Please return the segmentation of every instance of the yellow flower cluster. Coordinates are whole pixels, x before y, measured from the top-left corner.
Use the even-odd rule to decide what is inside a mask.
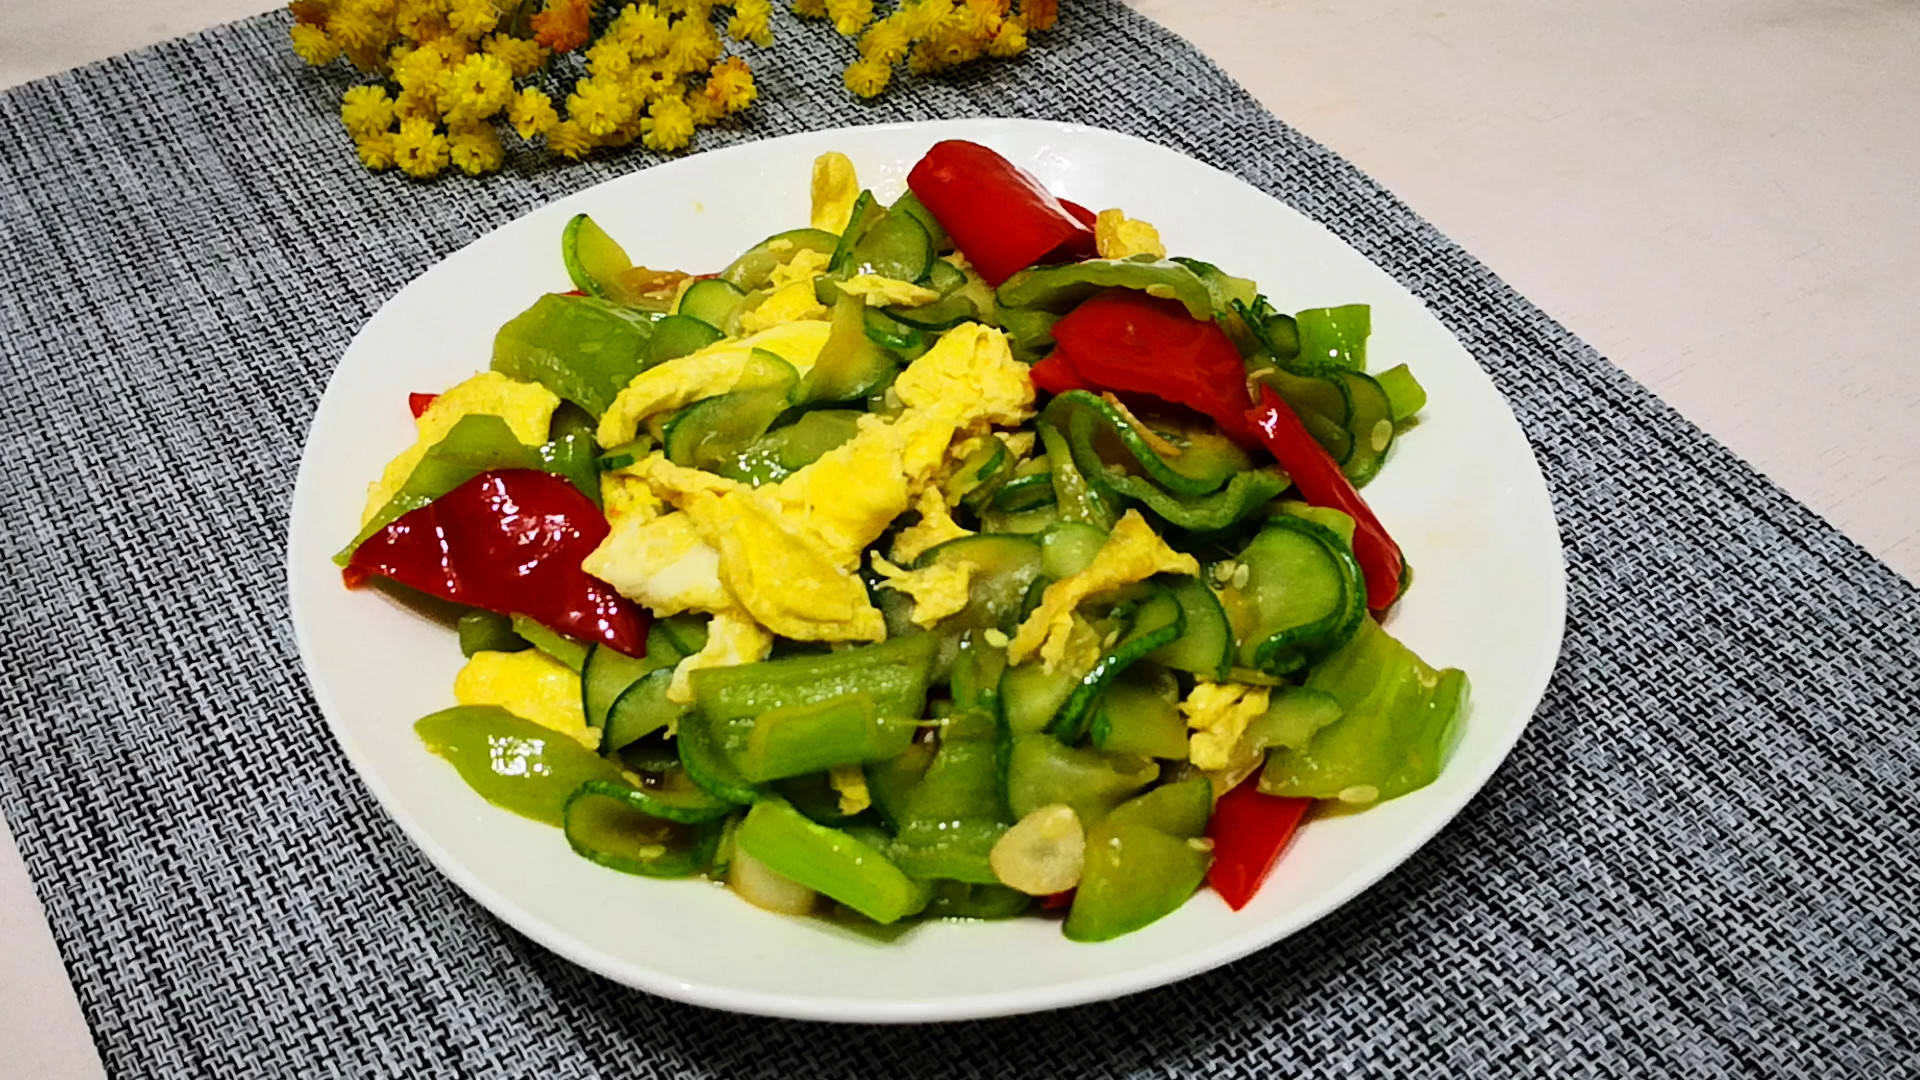
[[[374,171],[393,167],[422,180],[454,167],[473,175],[499,170],[506,158],[499,126],[568,159],[638,141],[654,151],[673,152],[689,146],[697,129],[748,107],[758,95],[752,72],[743,57],[728,57],[715,22],[734,40],[764,47],[772,42],[772,0],[667,0],[628,4],[598,20],[594,14],[604,0],[292,0],[291,42],[298,57],[318,67],[342,59],[382,81],[346,90],[339,115],[363,164]],[[580,51],[586,72],[565,89],[550,59],[555,53]]]
[[[1009,58],[1027,50],[1029,32],[1050,30],[1058,21],[1058,0],[1019,0],[1016,11],[1013,0],[902,0],[893,12],[876,20],[873,0],[790,0],[791,11],[797,16],[828,19],[842,36],[858,36],[858,58],[844,71],[845,86],[860,97],[873,97],[885,90],[903,61],[911,73],[920,74],[956,67],[982,57]]]

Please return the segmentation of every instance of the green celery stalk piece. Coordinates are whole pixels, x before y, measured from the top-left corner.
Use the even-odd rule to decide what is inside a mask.
[[[738,847],[773,870],[882,924],[890,924],[924,909],[931,896],[930,886],[906,876],[881,850],[845,831],[811,821],[783,800],[772,796],[756,802],[735,835]]]

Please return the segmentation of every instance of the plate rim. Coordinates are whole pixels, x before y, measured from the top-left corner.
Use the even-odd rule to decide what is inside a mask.
[[[1173,148],[1135,135],[1085,124],[1012,117],[969,118],[840,126],[750,140],[630,171],[546,200],[479,234],[414,274],[364,321],[340,354],[308,424],[287,517],[285,588],[301,670],[328,729],[357,777],[387,816],[432,866],[493,916],[565,960],[628,987],[694,1005],[755,1016],[812,1021],[889,1024],[958,1021],[1043,1012],[1125,997],[1214,970],[1271,946],[1310,927],[1393,874],[1446,828],[1483,790],[1534,721],[1564,647],[1567,602],[1565,548],[1544,470],[1509,401],[1463,341],[1410,286],[1311,215],[1229,172]],[[789,140],[818,140],[852,132],[968,133],[983,139],[1012,128],[1130,141],[1157,153],[1171,153],[1279,205],[1383,273],[1460,345],[1502,406],[1500,420],[1526,449],[1532,469],[1528,479],[1540,519],[1532,523],[1555,548],[1542,613],[1550,627],[1551,644],[1520,683],[1527,713],[1453,796],[1345,879],[1343,888],[1214,943],[1212,947],[1145,963],[1125,971],[931,1001],[886,1001],[828,996],[807,998],[680,979],[611,957],[522,908],[440,846],[376,771],[360,764],[368,752],[336,717],[340,711],[315,673],[307,620],[302,613],[296,521],[314,468],[314,431],[336,386],[338,367],[369,327],[435,269],[491,236],[557,204],[648,173],[715,157],[748,156],[768,145]]]

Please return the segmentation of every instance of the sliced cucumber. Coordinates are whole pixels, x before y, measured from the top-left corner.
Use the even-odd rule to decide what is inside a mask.
[[[676,726],[684,719],[689,707],[668,701],[667,694],[674,671],[673,661],[646,674],[625,690],[610,708],[606,718],[602,746],[603,752],[610,753],[623,749],[644,736]]]
[[[650,437],[643,435],[631,441],[608,450],[599,457],[597,463],[600,471],[612,471],[628,467],[652,452],[655,445]]]
[[[912,191],[906,191],[889,208],[893,214],[907,216],[919,223],[926,232],[934,248],[941,252],[953,250],[954,244],[944,227],[924,205]]]
[[[944,297],[965,285],[968,279],[965,273],[943,259],[933,259],[928,266],[924,283],[926,287]]]
[[[1002,716],[1009,732],[1015,736],[1032,734],[1044,731],[1060,708],[1071,695],[1082,673],[1061,668],[1048,673],[1039,662],[1008,667],[1002,677],[999,693]]]
[[[1012,741],[1006,767],[1009,805],[1017,820],[1044,806],[1063,803],[1072,807],[1084,825],[1096,824],[1111,810],[1153,782],[1161,770],[1157,763],[1144,756],[1068,746],[1046,734],[1016,736]]]
[[[1096,702],[1090,729],[1090,741],[1100,749],[1182,761],[1188,757],[1187,726],[1177,707],[1178,685],[1166,670],[1139,665],[1113,681]]]
[[[624,249],[586,214],[576,214],[565,226],[561,239],[563,260],[570,279],[576,288],[590,295],[627,304],[632,298],[621,282],[621,276],[634,266]]]
[[[828,231],[810,228],[802,228],[774,234],[743,254],[718,275],[719,279],[744,293],[760,288],[768,282],[774,268],[790,260],[798,249],[804,249],[831,255],[841,239]]]
[[[1325,527],[1294,515],[1281,514],[1271,518],[1237,558],[1250,572],[1246,584],[1228,593],[1240,613],[1235,621],[1241,628],[1238,662],[1276,676],[1299,670],[1347,643],[1366,614],[1366,588],[1350,548]]]
[[[775,420],[789,408],[786,394],[778,389],[756,389],[736,391],[700,401],[676,414],[664,431],[663,448],[669,460],[680,465],[719,473],[737,463],[743,452],[764,435]]]
[[[656,619],[650,625],[648,643],[650,656],[657,647],[669,648],[678,655],[671,662],[677,663],[678,658],[695,654],[705,648],[708,638],[710,616],[687,613]]]
[[[1235,640],[1229,620],[1218,596],[1202,577],[1168,575],[1165,579],[1168,589],[1180,606],[1184,616],[1184,630],[1178,638],[1154,652],[1150,659],[1168,667],[1217,681],[1225,679],[1234,659]]]
[[[898,281],[915,282],[921,279],[934,261],[932,244],[927,232],[916,220],[905,214],[883,214],[866,228],[853,248],[847,268],[854,274],[869,274]]]
[[[689,713],[682,719],[675,738],[681,761],[691,782],[714,797],[739,805],[751,805],[761,794],[760,788],[745,779],[726,756],[710,721],[695,711]]]
[[[686,314],[664,316],[657,324],[649,346],[648,367],[688,355],[722,340],[721,332],[703,321]]]
[[[1356,487],[1364,485],[1378,473],[1394,437],[1394,411],[1390,399],[1377,381],[1362,372],[1348,371],[1340,374],[1353,404],[1346,428],[1352,439],[1352,453],[1342,465],[1342,472]]]
[[[856,401],[866,397],[897,374],[898,368],[890,354],[868,336],[865,302],[857,297],[843,294],[834,304],[830,330],[827,340],[815,362],[795,393],[794,400],[803,403],[832,403]]]
[[[916,356],[925,350],[927,343],[925,333],[919,329],[900,322],[887,315],[879,308],[866,308],[864,314],[865,332],[870,341],[883,347]]]
[[[717,330],[726,326],[729,319],[744,299],[745,291],[721,277],[697,280],[682,294],[677,313],[696,319]]]
[[[994,494],[991,504],[997,509],[1010,512],[1023,511],[1054,504],[1056,500],[1055,489],[1051,472],[1042,472],[1016,478],[1009,481]]]
[[[840,273],[852,264],[855,245],[870,226],[887,212],[884,207],[878,205],[870,190],[864,190],[858,195],[850,212],[847,226],[841,233],[832,249],[828,267],[829,272]]]
[[[1109,535],[1105,530],[1080,522],[1062,522],[1045,530],[1040,537],[1042,556],[1042,570],[1049,578],[1060,579],[1090,567]]]
[[[1062,316],[1044,310],[1004,308],[998,311],[998,321],[1007,334],[1015,358],[1023,363],[1034,364],[1054,348],[1053,328]]]
[[[950,540],[930,548],[915,561],[915,568],[964,565],[972,566],[968,605],[942,622],[943,629],[963,630],[1010,629],[1014,624],[1026,593],[1041,572],[1041,545],[1026,537],[983,533]]]
[[[1184,616],[1180,606],[1166,588],[1151,584],[1144,597],[1134,603],[1126,630],[1084,676],[1049,724],[1049,733],[1069,744],[1076,742],[1084,735],[1090,722],[1092,707],[1112,680],[1136,662],[1178,638],[1184,629]]]
[[[722,474],[757,486],[781,480],[852,439],[857,432],[857,422],[862,413],[856,410],[816,410],[802,414],[791,423],[773,429],[751,443],[733,461],[719,470]]]
[[[609,713],[622,695],[648,673],[660,667],[658,659],[632,657],[599,643],[590,644],[581,673],[582,703],[587,725],[596,728],[604,727]],[[608,746],[603,738],[602,747],[604,754],[618,748]]]
[[[1263,751],[1272,748],[1296,750],[1305,748],[1318,731],[1340,720],[1343,714],[1339,701],[1325,691],[1303,687],[1283,687],[1272,693],[1268,710],[1250,723],[1245,736],[1249,745]]]
[[[594,780],[584,784],[565,803],[563,828],[569,844],[581,856],[616,871],[650,877],[685,877],[700,872],[710,863],[720,832],[717,815],[690,825],[654,812],[663,806],[652,794],[612,781]]]
[[[970,454],[944,483],[942,492],[949,504],[976,506],[982,499],[991,495],[991,491],[981,492],[999,476],[1001,483],[1011,471],[1013,457],[1004,442],[997,437],[992,437],[984,446]]]

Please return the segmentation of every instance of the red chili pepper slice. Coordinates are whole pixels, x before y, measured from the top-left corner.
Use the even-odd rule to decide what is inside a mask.
[[[514,469],[484,472],[427,505],[402,516],[361,544],[350,559],[349,572],[379,575],[437,597],[501,613],[518,613],[582,640],[603,643],[631,656],[644,656],[647,613],[580,568],[581,561],[600,544],[610,529],[600,510],[568,480],[539,470]]]
[[[413,417],[417,419],[426,411],[437,398],[438,394],[414,392],[409,394],[408,399],[409,408]]]
[[[1312,505],[1337,509],[1355,520],[1352,548],[1367,585],[1369,607],[1378,613],[1390,607],[1400,591],[1404,562],[1399,548],[1333,459],[1306,430],[1295,413],[1271,387],[1262,387],[1260,404],[1245,415],[1259,432],[1262,441],[1289,476],[1300,493]]]
[[[1226,434],[1248,445],[1259,445],[1259,434],[1248,424],[1244,364],[1237,348],[1214,321],[1194,319],[1180,302],[1118,287],[1099,293],[1078,305],[1052,328],[1057,348],[1043,363],[1058,360],[1078,376],[1082,385],[1123,392],[1142,393],[1185,406],[1212,418]],[[1055,369],[1042,373],[1037,365],[1034,374],[1037,387],[1043,377],[1065,382]]]
[[[907,185],[947,231],[965,256],[989,285],[997,286],[1014,273],[1058,253],[1072,259],[1094,250],[1092,229],[1069,210],[1037,180],[988,147],[964,140],[948,140],[935,144],[910,172]]]
[[[1208,827],[1208,836],[1214,841],[1213,860],[1208,871],[1208,882],[1234,910],[1240,910],[1250,901],[1293,836],[1313,799],[1270,796],[1258,791],[1258,774],[1250,777],[1218,800]]]
[[[1092,390],[1096,389],[1079,375],[1071,366],[1066,356],[1056,350],[1029,369],[1030,378],[1036,388],[1055,394],[1063,393],[1075,389]]]

